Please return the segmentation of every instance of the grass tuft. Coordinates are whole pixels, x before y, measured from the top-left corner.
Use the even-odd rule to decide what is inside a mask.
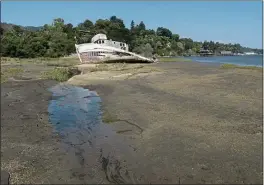
[[[25,71],[21,68],[8,68],[6,69],[1,69],[1,83],[5,82],[9,79],[8,78],[17,76],[18,75],[23,72]]]
[[[60,67],[54,69],[50,71],[48,71],[43,73],[43,78],[48,79],[56,80],[57,81],[62,82],[66,81],[70,78],[75,75],[80,74],[80,71],[76,68]]]
[[[223,69],[245,69],[256,70],[262,72],[263,68],[262,67],[252,66],[241,66],[233,64],[222,64],[221,67]]]
[[[8,65],[20,63],[21,64],[37,64],[49,66],[64,67],[68,67],[73,66],[79,64],[79,59],[76,57],[69,57],[53,58],[41,57],[37,58],[23,59],[16,58],[2,57],[1,60],[1,64],[10,64]]]

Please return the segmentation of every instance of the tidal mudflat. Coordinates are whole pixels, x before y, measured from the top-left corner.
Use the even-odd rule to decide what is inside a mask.
[[[157,64],[126,66],[95,69],[84,71],[85,74],[75,76],[67,82],[60,84],[51,80],[33,79],[18,81],[8,81],[1,84],[1,111],[2,147],[1,152],[2,168],[10,173],[10,183],[166,183],[262,183],[262,136],[263,132],[262,119],[262,74],[259,70],[234,68],[224,69],[216,65],[191,62],[169,62]]]

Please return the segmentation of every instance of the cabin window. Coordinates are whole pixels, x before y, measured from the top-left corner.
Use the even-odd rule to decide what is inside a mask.
[[[101,42],[104,43],[104,41]]]
[[[120,43],[120,46],[122,46],[122,43]]]

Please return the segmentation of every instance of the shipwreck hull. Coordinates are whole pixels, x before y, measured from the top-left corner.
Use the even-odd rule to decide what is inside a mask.
[[[82,64],[89,63],[116,63],[120,62],[133,63],[151,63],[154,61],[152,60],[148,60],[136,57],[137,56],[112,56],[108,57],[100,56],[92,56],[88,53],[87,52],[83,53],[80,53],[79,59],[80,57],[80,61]]]
[[[145,62],[149,63],[154,62],[154,60],[149,58],[144,57],[135,53],[131,52],[128,51],[128,45],[124,43],[110,40],[105,40],[107,39],[106,35],[102,34],[96,34],[92,39],[92,43],[76,44],[75,43],[76,51],[77,53],[81,63],[94,63],[125,62]]]
[[[90,56],[88,52],[83,52],[85,53],[80,53],[79,56],[80,62],[83,63],[98,63],[102,62],[103,59],[99,57],[94,56]]]

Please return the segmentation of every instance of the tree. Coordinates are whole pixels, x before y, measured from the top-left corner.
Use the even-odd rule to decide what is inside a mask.
[[[178,42],[180,37],[179,36],[178,34],[172,34],[172,40],[174,40],[174,41]]]
[[[169,29],[161,27],[158,27],[156,32],[158,36],[162,36],[170,38],[172,38],[172,33]]]
[[[189,38],[184,38],[180,39],[180,42],[183,43],[186,51],[193,48],[193,40]]]
[[[135,26],[135,24],[133,20],[132,19],[130,26],[130,30],[133,30]]]
[[[92,30],[94,26],[93,22],[87,19],[82,23],[78,24],[78,28],[82,30],[89,30],[90,32],[91,28]]]
[[[138,26],[139,30],[146,30],[146,27],[143,21],[142,20]]]
[[[61,18],[57,18],[53,20],[52,26],[53,28],[59,30],[57,31],[62,31],[64,26],[64,20]]]
[[[111,16],[110,18],[110,22],[117,25],[121,28],[125,28],[125,27],[124,23],[122,19],[118,18],[115,16]]]
[[[177,53],[180,55],[182,55],[184,50],[184,46],[183,43],[179,42],[177,42]]]
[[[145,44],[140,44],[142,45],[135,47],[137,48],[134,48],[133,52],[140,54],[146,57],[151,58],[153,55],[153,51],[154,51],[152,47],[149,43]]]
[[[95,22],[94,28],[95,27],[96,30],[105,30],[109,27],[110,23],[110,21],[106,19],[107,20],[99,19]]]
[[[105,33],[109,39],[128,43],[130,50],[148,57],[151,57],[153,53],[163,56],[166,55],[191,55],[199,52],[201,48],[211,50],[216,53],[218,53],[223,50],[227,50],[236,53],[249,51],[253,51],[257,53],[263,53],[263,49],[255,49],[244,47],[239,44],[226,44],[212,41],[196,42],[189,38],[182,38],[177,34],[173,34],[168,28],[158,27],[156,31],[147,28],[142,20],[137,26],[134,21],[131,21],[130,28],[126,28],[122,19],[112,15],[109,19],[99,19],[94,23],[87,19],[75,27],[71,23],[67,23],[61,18],[55,18],[51,24],[46,24],[40,29],[29,29],[26,27],[12,25],[10,29],[6,29],[1,25],[0,29],[1,39],[1,51],[2,56],[11,57],[29,58],[40,57],[61,57],[75,52],[75,36],[78,43],[85,43],[90,42],[92,37],[96,34],[101,33]],[[89,31],[89,33],[85,33],[80,31]]]
[[[202,49],[208,50],[209,48],[209,42],[205,41],[204,40],[202,47],[204,48]]]
[[[152,46],[148,43],[147,43],[144,48],[144,50],[142,54],[143,54],[143,56],[150,58],[153,56],[153,50]]]

